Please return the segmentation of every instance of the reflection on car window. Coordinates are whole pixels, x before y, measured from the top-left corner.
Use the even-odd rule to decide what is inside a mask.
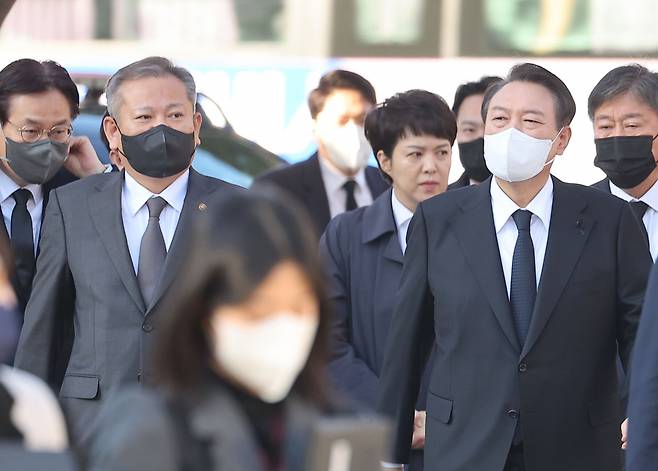
[[[221,179],[234,184],[247,188],[251,185],[253,178],[247,174],[227,164],[202,148],[197,148],[192,166],[198,172],[205,175]]]

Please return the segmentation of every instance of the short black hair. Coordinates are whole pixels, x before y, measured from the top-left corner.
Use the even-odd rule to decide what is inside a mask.
[[[456,138],[457,128],[455,116],[443,98],[438,95],[425,90],[415,89],[393,95],[368,113],[365,122],[365,134],[376,156],[380,149],[387,157],[392,157],[393,150],[400,139],[409,134],[417,136],[424,135],[429,135],[448,140],[452,146]],[[391,184],[392,178],[379,167],[384,179]]]
[[[460,85],[457,89],[454,98],[452,109],[453,113],[457,115],[464,100],[469,97],[475,95],[483,95],[489,86],[490,85],[499,81],[504,80],[500,77],[496,76],[485,76],[480,79],[481,80],[468,82]]]
[[[337,89],[341,89],[354,90],[360,93],[367,101],[373,105],[377,102],[375,89],[369,81],[360,75],[347,70],[337,69],[324,74],[321,78],[317,87],[309,93],[308,102],[311,118],[315,119],[324,107],[325,102],[327,97]]]
[[[553,96],[555,106],[556,122],[556,126],[559,128],[569,125],[573,119],[576,111],[576,105],[571,93],[563,81],[551,72],[544,68],[536,64],[530,63],[522,63],[513,66],[506,78],[491,85],[486,91],[483,100],[481,112],[483,120],[485,123],[489,104],[494,95],[500,91],[506,85],[513,82],[526,82],[540,85],[547,89]]]
[[[628,64],[630,65],[621,66],[611,70],[598,82],[588,97],[588,116],[593,120],[596,110],[605,102],[626,93],[630,93],[650,107],[658,116],[658,74],[650,71],[645,67],[639,64]]]
[[[65,97],[69,104],[72,120],[79,115],[79,95],[77,87],[67,71],[60,65],[53,61],[45,61],[41,62],[31,59],[20,59],[11,63],[0,71],[0,123],[4,125],[9,117],[9,103],[12,96],[19,95],[25,95],[45,92],[51,90],[57,90]]]

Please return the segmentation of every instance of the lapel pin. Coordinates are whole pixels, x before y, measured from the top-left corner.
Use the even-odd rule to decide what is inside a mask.
[[[200,211],[206,211],[207,209],[207,204],[203,202],[201,202],[200,204],[199,202],[198,209]]]

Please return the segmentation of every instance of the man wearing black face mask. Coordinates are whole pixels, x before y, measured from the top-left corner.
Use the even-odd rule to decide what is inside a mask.
[[[49,381],[58,392],[70,421],[72,438],[82,444],[92,434],[95,418],[103,402],[123,384],[148,381],[150,377],[149,352],[165,293],[169,290],[185,255],[182,251],[190,225],[206,207],[211,195],[230,196],[236,189],[225,182],[197,174],[190,166],[199,138],[201,115],[194,109],[196,98],[195,82],[189,72],[160,57],[150,57],[126,66],[110,77],[106,90],[109,116],[104,119],[104,129],[112,149],[116,149],[118,164],[124,171],[95,176],[54,191],[45,218],[42,253],[38,261],[33,296],[27,306],[24,326],[16,355],[16,365]],[[53,350],[53,332],[76,325],[72,352]],[[65,373],[56,365],[66,365]]]
[[[482,121],[481,110],[484,93],[489,85],[503,79],[493,76],[486,76],[475,82],[470,82],[460,85],[455,94],[452,110],[456,117],[458,129],[457,140],[459,151],[459,156],[464,172],[459,179],[448,186],[448,190],[465,187],[474,184],[480,183],[488,178],[491,174],[486,166],[484,158],[484,122]]]
[[[592,186],[628,201],[641,227],[653,260],[658,257],[658,169],[656,162],[658,154],[658,74],[650,71],[637,63],[616,68],[607,73],[594,88],[588,99],[588,113],[593,122],[596,148],[595,165],[605,172],[606,178]]]
[[[71,122],[78,114],[79,99],[77,87],[65,69],[52,61],[39,62],[31,59],[20,59],[6,66],[0,73],[0,122],[4,136],[0,136],[2,143],[0,151],[0,205],[4,222],[0,227],[10,238],[15,260],[15,273],[12,280],[18,299],[18,308],[23,311],[29,299],[39,245],[42,219],[48,200],[50,190],[79,178],[105,171],[87,137],[71,136]]]

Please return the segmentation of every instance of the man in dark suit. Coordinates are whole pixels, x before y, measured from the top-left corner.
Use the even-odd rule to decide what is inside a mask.
[[[437,196],[419,205],[415,213],[381,378],[380,409],[394,418],[396,429],[392,460],[406,462],[412,431],[413,411],[422,371],[419,359],[426,354],[428,341],[434,341],[436,354],[429,382],[424,469],[447,471],[553,470],[574,471],[610,471],[620,469],[620,415],[615,364],[618,343],[623,364],[628,365],[651,261],[642,248],[642,236],[628,206],[618,199],[586,187],[564,183],[550,176],[551,161],[565,150],[571,135],[569,125],[575,113],[575,103],[565,84],[549,71],[531,63],[514,66],[506,79],[488,89],[482,102],[485,125],[485,158],[494,178],[475,186]]]
[[[457,121],[457,139],[460,161],[464,171],[458,180],[448,186],[449,190],[465,187],[474,184],[478,184],[485,180],[491,175],[484,160],[483,146],[484,126],[481,115],[482,100],[487,87],[491,84],[501,80],[501,77],[486,76],[477,81],[464,83],[457,88],[454,99],[452,109]]]
[[[648,285],[643,312],[638,331],[637,339],[634,351],[629,406],[629,437],[626,466],[627,471],[642,471],[655,469],[658,459],[658,269],[654,266]]]
[[[2,127],[0,152],[0,204],[3,220],[0,230],[5,231],[10,238],[15,260],[15,268],[12,283],[18,298],[19,309],[22,313],[29,299],[35,268],[35,258],[39,251],[39,242],[43,217],[51,190],[76,179],[105,171],[106,167],[101,164],[88,138],[71,136],[71,123],[79,113],[79,97],[76,85],[64,68],[52,61],[39,62],[31,59],[22,59],[12,62],[0,71],[0,123]]]
[[[329,367],[334,383],[341,392],[366,407],[373,407],[373,398],[377,396],[379,379],[389,327],[399,283],[409,224],[418,203],[446,190],[451,160],[451,150],[457,131],[454,117],[449,107],[441,97],[423,90],[413,90],[391,97],[367,115],[364,130],[376,154],[383,177],[393,186],[374,200],[373,205],[340,215],[330,222],[320,242],[320,252],[326,264],[329,281],[329,295],[334,304],[335,316],[333,331],[332,357]],[[425,396],[421,391],[415,409],[424,411]],[[414,447],[422,448],[422,426]],[[425,412],[420,412],[417,420],[423,425]]]
[[[612,194],[630,203],[631,206],[646,239],[646,243],[654,261],[658,256],[658,183],[658,167],[656,163],[658,156],[658,74],[650,71],[638,63],[615,68],[607,73],[595,86],[588,99],[588,114],[593,123],[597,156],[594,163],[606,173],[606,178],[594,184],[593,187]]]
[[[298,200],[308,211],[314,224],[318,237],[323,233],[330,219],[346,211],[368,205],[388,187],[375,167],[366,166],[372,151],[365,137],[363,127],[366,114],[376,103],[375,90],[367,80],[358,74],[344,70],[334,70],[322,76],[318,85],[309,95],[308,102],[318,146],[318,151],[305,161],[267,173],[256,179],[255,185],[270,183],[282,188]]]
[[[163,58],[151,57],[123,67],[109,79],[106,92],[110,117],[105,118],[105,130],[112,148],[118,150],[124,171],[93,176],[52,191],[45,218],[41,253],[38,260],[33,294],[28,304],[16,358],[16,365],[50,382],[58,392],[71,425],[72,439],[83,442],[92,434],[95,418],[103,402],[124,384],[142,382],[150,378],[149,350],[165,295],[185,255],[182,250],[189,227],[200,211],[204,211],[211,195],[233,194],[233,186],[197,173],[189,167],[200,138],[201,115],[194,110],[196,90],[192,74]],[[74,327],[71,349],[63,348],[57,337],[71,332]]]

